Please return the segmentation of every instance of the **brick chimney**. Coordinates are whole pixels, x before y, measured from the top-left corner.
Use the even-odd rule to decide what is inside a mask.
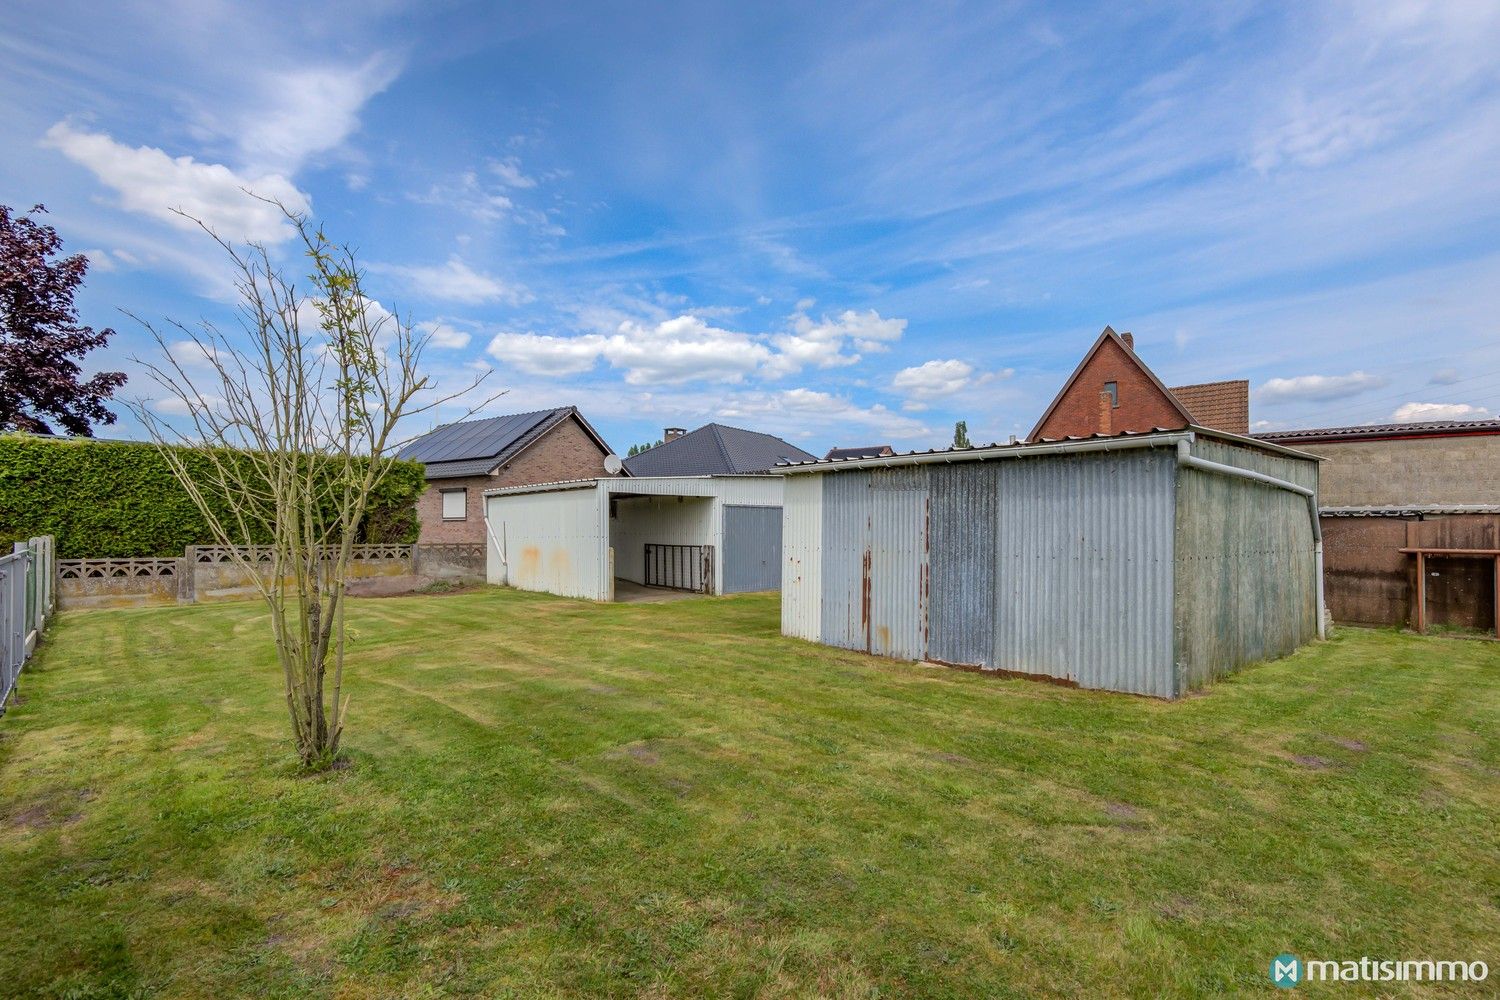
[[[1126,332],[1119,335],[1127,347],[1133,352],[1134,346],[1133,334],[1129,332]]]
[[[668,427],[664,429],[663,436],[664,443],[672,441],[684,436],[686,432],[684,428],[676,427]]]
[[[1113,401],[1111,395],[1108,391],[1101,391],[1099,406],[1099,426],[1098,433],[1105,435],[1112,435],[1112,417]]]

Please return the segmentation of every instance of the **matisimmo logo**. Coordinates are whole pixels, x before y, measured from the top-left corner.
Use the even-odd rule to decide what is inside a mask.
[[[1290,988],[1297,985],[1301,977],[1301,965],[1299,961],[1294,955],[1283,953],[1272,960],[1270,968],[1270,980],[1277,986],[1283,988]]]
[[[1304,962],[1291,953],[1283,953],[1272,960],[1269,967],[1269,976],[1273,984],[1287,990],[1304,981],[1331,982],[1484,982],[1489,974],[1488,965],[1482,961],[1382,960],[1363,957],[1357,960],[1308,960]]]

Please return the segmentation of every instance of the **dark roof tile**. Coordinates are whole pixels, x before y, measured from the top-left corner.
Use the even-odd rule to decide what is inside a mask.
[[[767,434],[711,423],[673,440],[626,459],[625,466],[632,476],[678,476],[764,473],[781,463],[815,460],[814,456],[779,438]]]

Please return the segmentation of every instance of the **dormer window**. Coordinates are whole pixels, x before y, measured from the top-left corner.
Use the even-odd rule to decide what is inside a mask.
[[[1112,408],[1118,408],[1119,404],[1118,387],[1117,382],[1113,381],[1104,383],[1103,391],[1109,395]]]

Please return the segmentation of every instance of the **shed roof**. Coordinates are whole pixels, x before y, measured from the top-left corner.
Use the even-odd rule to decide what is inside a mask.
[[[573,405],[558,408],[465,421],[444,425],[406,445],[398,454],[399,458],[424,463],[428,480],[484,475],[513,458],[547,432],[569,418],[574,418],[603,451],[609,454],[610,448]]]
[[[776,471],[790,474],[808,472],[836,472],[847,469],[909,465],[931,462],[962,462],[1001,458],[1040,456],[1073,450],[1108,451],[1113,443],[1121,449],[1155,445],[1166,446],[1198,436],[1215,439],[1310,461],[1323,461],[1320,457],[1278,444],[1199,425],[1190,425],[1184,428],[1156,428],[1148,432],[1124,432],[1113,435],[1096,434],[1085,437],[1070,436],[1065,438],[981,445],[968,448],[939,448],[871,458],[855,458],[839,460],[816,460],[779,466]]]
[[[713,496],[718,482],[779,479],[777,474],[716,475],[593,478],[529,484],[484,490],[482,495],[486,497],[596,489],[602,486],[608,494],[626,494],[642,491],[657,495]]]
[[[710,423],[678,438],[626,459],[624,464],[632,476],[682,476],[763,473],[784,462],[816,460],[815,456],[775,436],[715,423]]]
[[[1259,440],[1297,444],[1352,440],[1365,440],[1439,436],[1500,434],[1500,419],[1461,421],[1453,420],[1361,425],[1265,432],[1253,435]]]
[[[1487,515],[1500,514],[1500,505],[1484,504],[1417,504],[1411,505],[1338,506],[1320,508],[1320,515],[1332,517],[1402,517],[1420,515],[1451,515],[1474,514]]]
[[[894,454],[894,450],[890,444],[878,444],[865,446],[831,448],[824,456],[824,460],[838,460],[887,456]]]

